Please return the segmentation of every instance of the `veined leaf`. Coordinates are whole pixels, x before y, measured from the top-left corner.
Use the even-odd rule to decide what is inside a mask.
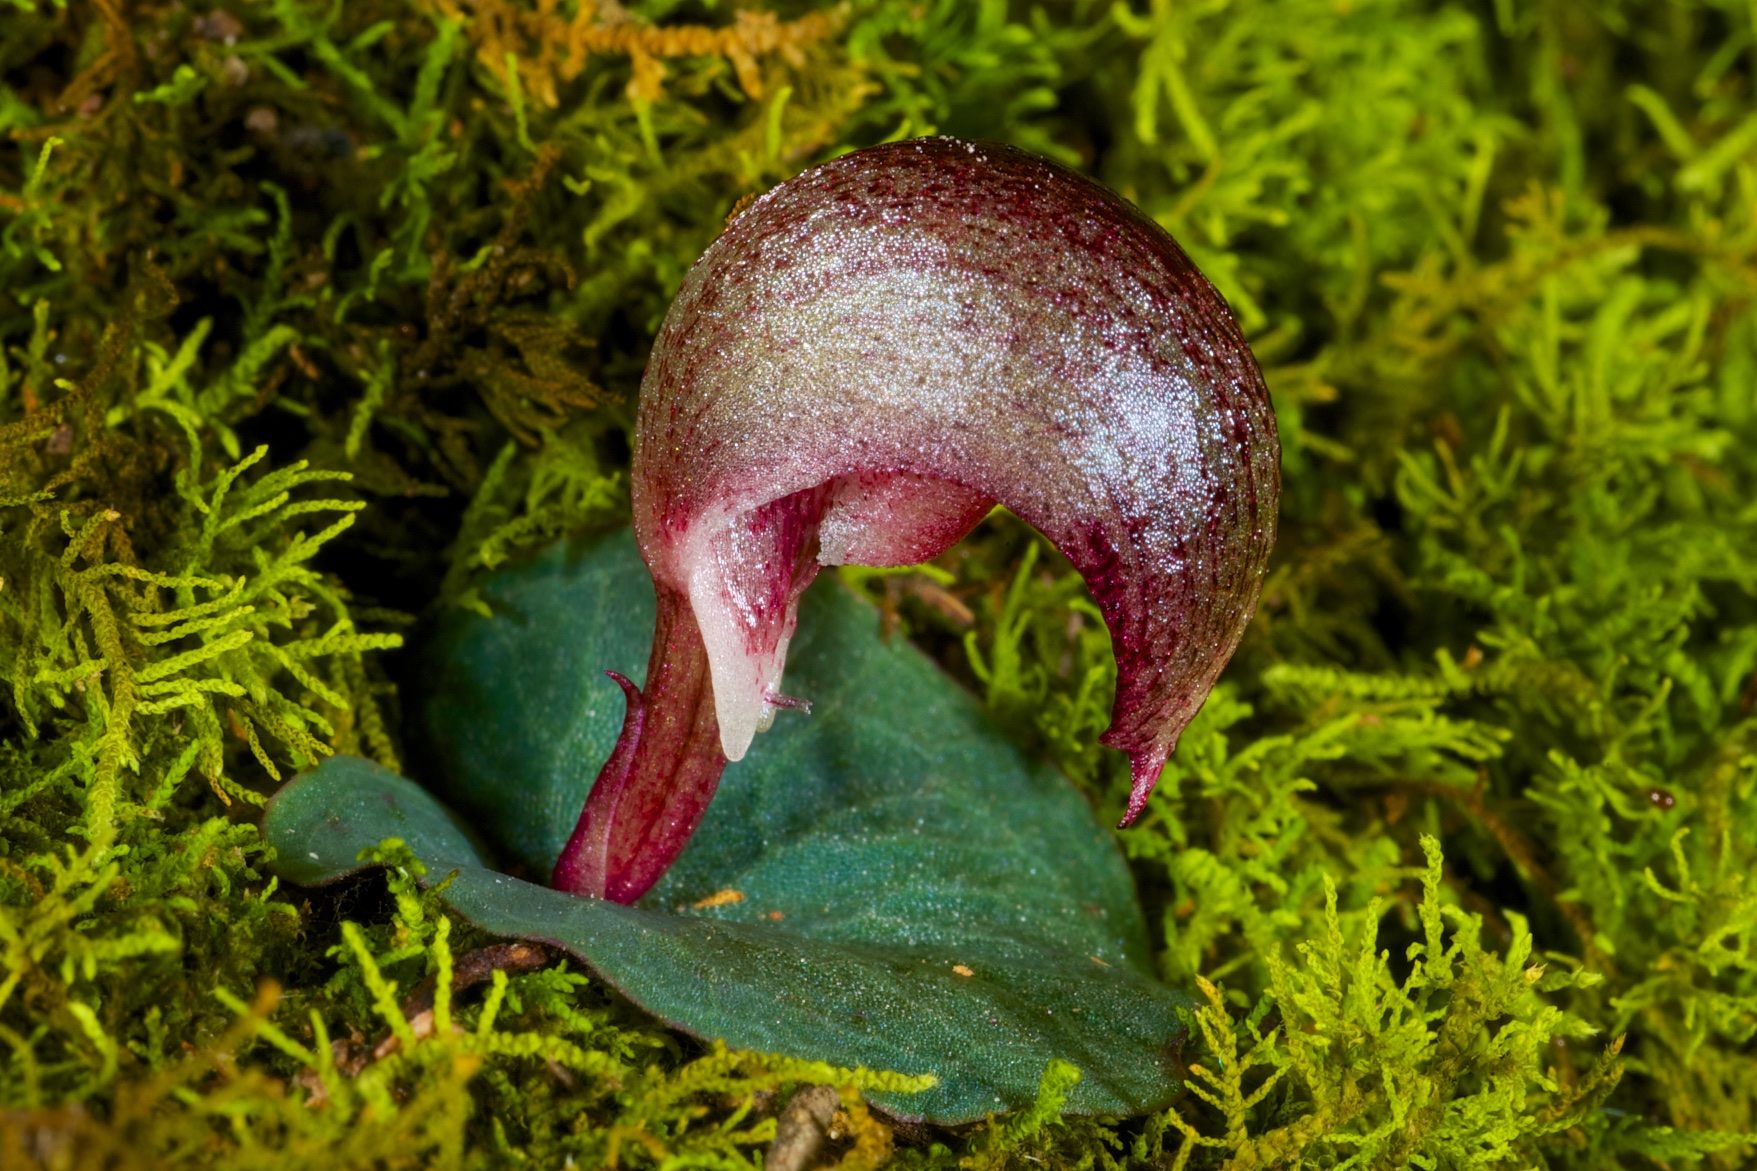
[[[491,933],[550,941],[578,956],[626,995],[678,1028],[737,1047],[938,1078],[929,1091],[874,1098],[895,1114],[951,1124],[1034,1103],[1045,1065],[1060,1058],[1083,1071],[1064,1108],[1079,1113],[1136,1113],[1163,1105],[1176,1092],[1184,997],[1155,981],[1131,880],[1111,837],[1070,784],[1048,766],[1026,760],[991,724],[978,704],[913,648],[879,639],[877,613],[830,580],[808,593],[790,659],[789,689],[813,699],[811,716],[787,713],[746,758],[727,769],[718,798],[679,862],[636,907],[571,896],[490,869],[453,816],[421,787],[358,759],[333,758],[280,793],[264,822],[286,878],[313,885],[359,869],[359,852],[395,835],[427,863],[432,881],[457,872],[444,897],[456,911]],[[429,651],[423,719],[433,762],[469,821],[501,845],[512,868],[546,875],[621,724],[621,696],[595,668],[609,665],[638,678],[654,614],[650,581],[627,533],[555,549],[482,587],[494,617],[456,612]]]

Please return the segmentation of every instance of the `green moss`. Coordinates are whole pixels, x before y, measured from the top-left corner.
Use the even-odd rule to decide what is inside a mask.
[[[1039,1108],[966,1134],[922,1134],[889,1157],[916,1165],[1739,1167],[1757,1150],[1757,889],[1757,162],[1756,32],[1748,5],[1241,0],[1202,5],[855,0],[842,5],[388,0],[132,6],[11,0],[0,23],[0,1098],[0,1163],[26,1165],[749,1165],[773,1133],[764,1095],[802,1081],[865,1078],[701,1049],[563,968],[477,985],[445,1009],[459,1027],[411,1043],[401,998],[477,944],[400,870],[336,895],[277,888],[250,812],[280,779],[333,751],[402,758],[396,646],[433,607],[477,604],[477,575],[562,533],[612,523],[626,510],[626,432],[644,354],[674,287],[738,200],[841,148],[934,131],[1008,140],[1083,165],[1171,228],[1237,308],[1269,377],[1285,441],[1283,532],[1261,613],[1136,828],[1123,832],[1168,981],[1203,989],[1188,1095],[1168,1116],[1123,1122],[1057,1117],[1073,1070],[1048,1070]],[[1072,574],[1019,524],[999,516],[933,568],[848,575],[1114,815],[1127,789],[1122,759],[1095,747],[1113,684],[1107,635]],[[887,1158],[890,1137],[850,1092],[843,1155],[855,1166]]]

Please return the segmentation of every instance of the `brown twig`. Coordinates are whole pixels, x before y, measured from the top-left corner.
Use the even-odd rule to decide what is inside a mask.
[[[792,1097],[777,1121],[776,1135],[764,1160],[765,1171],[803,1171],[810,1166],[822,1147],[840,1102],[838,1091],[827,1084],[802,1087]]]
[[[541,944],[519,941],[480,948],[457,957],[453,967],[452,990],[454,994],[491,979],[495,971],[517,974],[538,970],[553,962],[553,953]],[[416,1040],[425,1039],[435,1031],[433,1006],[437,989],[437,979],[430,975],[403,1001],[402,1010]],[[400,1043],[394,1032],[384,1037],[372,1051],[372,1060],[381,1060],[398,1050]]]

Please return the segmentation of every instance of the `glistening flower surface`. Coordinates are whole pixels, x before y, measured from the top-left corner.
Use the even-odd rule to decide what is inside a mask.
[[[1105,189],[1053,163],[1006,147],[935,138],[875,147],[820,165],[770,192],[733,221],[687,276],[658,337],[641,389],[633,468],[635,534],[655,582],[659,613],[644,693],[633,690],[622,742],[604,768],[553,877],[560,888],[631,902],[664,872],[698,824],[723,770],[774,717],[799,595],[822,564],[901,565],[932,558],[962,537],[996,501],[1041,530],[1082,573],[1111,630],[1118,663],[1117,697],[1104,743],[1130,753],[1134,782],[1128,818],[1138,815],[1168,755],[1225,664],[1254,608],[1274,532],[1279,473],[1276,430],[1263,379],[1225,303],[1161,228]]]

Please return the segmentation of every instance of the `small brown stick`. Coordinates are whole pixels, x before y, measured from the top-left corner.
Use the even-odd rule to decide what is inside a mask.
[[[833,1086],[813,1085],[801,1088],[792,1097],[777,1121],[776,1135],[764,1160],[765,1171],[806,1171],[820,1150],[840,1102],[839,1094]]]
[[[495,971],[517,974],[538,970],[553,962],[553,953],[543,945],[521,941],[487,946],[456,957],[453,968],[452,989],[454,994],[490,979]],[[433,1009],[437,986],[436,976],[430,975],[403,1001],[402,1010],[416,1039],[420,1040],[432,1035],[435,1027]],[[384,1038],[373,1051],[374,1060],[381,1060],[400,1048],[398,1038],[392,1033]]]
[[[538,970],[553,962],[553,953],[542,944],[519,941],[510,943],[491,945],[465,953],[454,960],[452,988],[454,994],[490,979],[495,971],[520,974]],[[405,1001],[403,1011],[412,1021],[416,1015],[432,1011],[437,985],[436,977],[431,975]]]

